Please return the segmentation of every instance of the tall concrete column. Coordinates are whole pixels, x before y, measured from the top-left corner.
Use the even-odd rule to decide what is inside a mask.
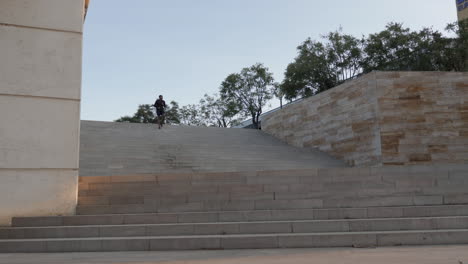
[[[76,205],[78,179],[79,143],[82,43],[84,0],[0,0],[0,225],[9,225],[12,216],[67,215],[74,214]]]

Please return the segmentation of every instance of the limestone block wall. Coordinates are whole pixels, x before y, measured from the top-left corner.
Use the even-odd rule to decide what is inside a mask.
[[[9,225],[12,216],[60,215],[73,214],[76,206],[78,173],[81,72],[82,34],[84,0],[1,0],[0,5],[0,162],[0,225]]]
[[[389,165],[423,164],[440,163],[468,163],[468,73],[438,72],[400,72],[392,73],[378,72],[376,76],[378,88],[379,121],[382,151],[382,164]]]
[[[375,94],[375,74],[370,74],[361,78],[346,83],[340,86],[286,107],[265,117],[262,121],[262,130],[291,144],[298,147],[317,148],[345,161],[351,165],[372,165],[381,163],[381,155],[379,131],[377,102]]]
[[[468,73],[436,72],[374,72],[320,94],[284,108],[265,117],[262,122],[263,130],[295,146],[317,148],[344,160],[350,165],[359,166],[397,165],[447,163],[468,163],[468,139],[467,135],[468,119]]]

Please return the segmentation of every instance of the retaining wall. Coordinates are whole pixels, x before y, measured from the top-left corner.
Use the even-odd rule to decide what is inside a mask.
[[[442,72],[373,72],[355,80],[349,81],[339,86],[268,115],[262,120],[262,130],[294,146],[319,149],[346,161],[350,165],[361,166],[399,165],[447,163],[468,163],[468,73]]]

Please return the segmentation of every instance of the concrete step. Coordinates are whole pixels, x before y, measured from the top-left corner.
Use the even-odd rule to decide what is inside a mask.
[[[80,177],[80,182],[85,183],[99,183],[128,182],[149,181],[153,182],[174,180],[181,181],[200,181],[204,180],[207,181],[223,179],[238,179],[245,180],[245,177],[263,177],[268,180],[274,180],[276,176],[281,179],[287,177],[310,177],[327,182],[338,182],[354,180],[370,180],[375,178],[380,179],[386,182],[394,182],[403,180],[410,181],[427,180],[425,182],[439,180],[453,180],[466,181],[466,174],[468,171],[468,167],[464,166],[455,166],[454,168],[443,166],[439,167],[435,166],[398,166],[394,167],[356,168],[315,168],[301,169],[269,170],[249,170],[230,172],[197,172],[175,173],[161,173],[139,174],[104,176],[84,176]]]
[[[249,196],[247,200],[230,200],[222,197],[218,200],[209,200],[187,201],[186,198],[178,199],[145,199],[142,197],[135,199],[114,200],[116,204],[98,205],[81,205],[77,206],[76,213],[80,215],[99,214],[159,213],[168,212],[192,212],[215,211],[235,211],[258,210],[310,209],[329,208],[355,208],[401,206],[436,205],[464,204],[463,199],[459,202],[455,199],[445,201],[443,196],[418,196],[408,195],[398,196],[394,195],[386,196],[379,196],[359,197],[355,196],[345,197],[327,197],[304,199],[293,199],[274,200],[274,194],[258,194],[255,201],[254,196]]]
[[[139,192],[139,195],[122,193],[118,194],[95,196],[79,195],[78,200],[78,206],[115,205],[150,204],[158,207],[170,204],[200,202],[221,202],[225,203],[243,201],[278,200],[276,201],[293,200],[318,199],[323,200],[323,207],[332,207],[336,205],[339,207],[363,207],[368,205],[376,204],[382,206],[386,206],[385,201],[389,201],[390,205],[423,205],[446,204],[460,204],[468,203],[468,194],[461,194],[433,195],[418,194],[415,191],[397,192],[391,189],[380,188],[376,188],[364,190],[356,190],[336,191],[312,190],[310,191],[302,190],[294,192],[278,191],[274,191],[275,189],[280,190],[282,186],[271,186],[269,191],[264,192],[260,191],[256,192],[254,187],[250,188],[244,188],[240,191],[231,191],[208,193],[189,191],[185,192],[181,191],[168,191],[163,193],[147,191],[143,192]],[[404,202],[404,204],[397,204],[396,201]],[[408,200],[410,204],[406,204]]]
[[[452,217],[399,218],[375,219],[333,220],[282,221],[252,222],[197,223],[157,224],[135,225],[111,225],[48,227],[32,227],[0,228],[0,239],[26,239],[49,238],[73,238],[96,237],[122,237],[145,236],[173,236],[216,235],[253,234],[292,233],[313,233],[336,232],[358,232],[381,231],[423,230],[452,229],[468,229],[468,216],[456,216]]]
[[[325,169],[303,170],[269,171],[229,173],[213,173],[209,174],[195,173],[161,174],[135,175],[103,177],[80,177],[80,196],[94,196],[118,194],[130,194],[135,193],[142,194],[160,193],[181,192],[188,193],[192,191],[213,193],[218,192],[226,193],[232,187],[236,193],[241,187],[264,186],[265,190],[255,189],[255,192],[267,191],[271,193],[273,187],[278,187],[274,191],[289,191],[298,192],[298,189],[304,191],[343,192],[353,190],[357,192],[370,192],[374,190],[378,192],[384,191],[398,193],[413,193],[430,195],[443,194],[454,194],[465,193],[468,188],[467,171],[458,171],[458,174],[450,171],[431,172],[417,171],[409,172],[404,170],[388,169]]]
[[[357,232],[329,233],[268,234],[226,235],[198,236],[134,237],[91,238],[32,239],[0,240],[0,253],[35,252],[80,252],[113,251],[143,251],[174,250],[239,249],[284,248],[344,247],[400,246],[419,245],[435,245],[464,244],[468,243],[468,229],[458,229],[456,230],[433,230],[399,231]]]
[[[92,215],[60,216],[32,217],[16,217],[12,219],[12,227],[71,226],[102,225],[147,224],[193,223],[224,222],[278,221],[307,220],[369,219],[370,218],[408,218],[431,217],[458,216],[468,216],[468,204],[462,205],[424,206],[382,207],[358,208],[339,208],[317,209],[275,210],[222,211],[200,212],[193,212],[126,214]]]
[[[308,150],[292,147],[258,130],[203,128],[169,127],[159,130],[150,125],[82,121],[80,137],[80,175],[106,175],[136,173],[151,173],[161,171],[171,172],[178,171],[229,171],[291,168],[338,167],[346,167],[345,163],[319,151]]]

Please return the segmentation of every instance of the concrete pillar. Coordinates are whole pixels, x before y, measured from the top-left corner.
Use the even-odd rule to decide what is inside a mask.
[[[9,225],[12,216],[65,215],[74,214],[76,205],[78,180],[80,105],[82,46],[82,39],[84,0],[0,0],[0,225]]]

